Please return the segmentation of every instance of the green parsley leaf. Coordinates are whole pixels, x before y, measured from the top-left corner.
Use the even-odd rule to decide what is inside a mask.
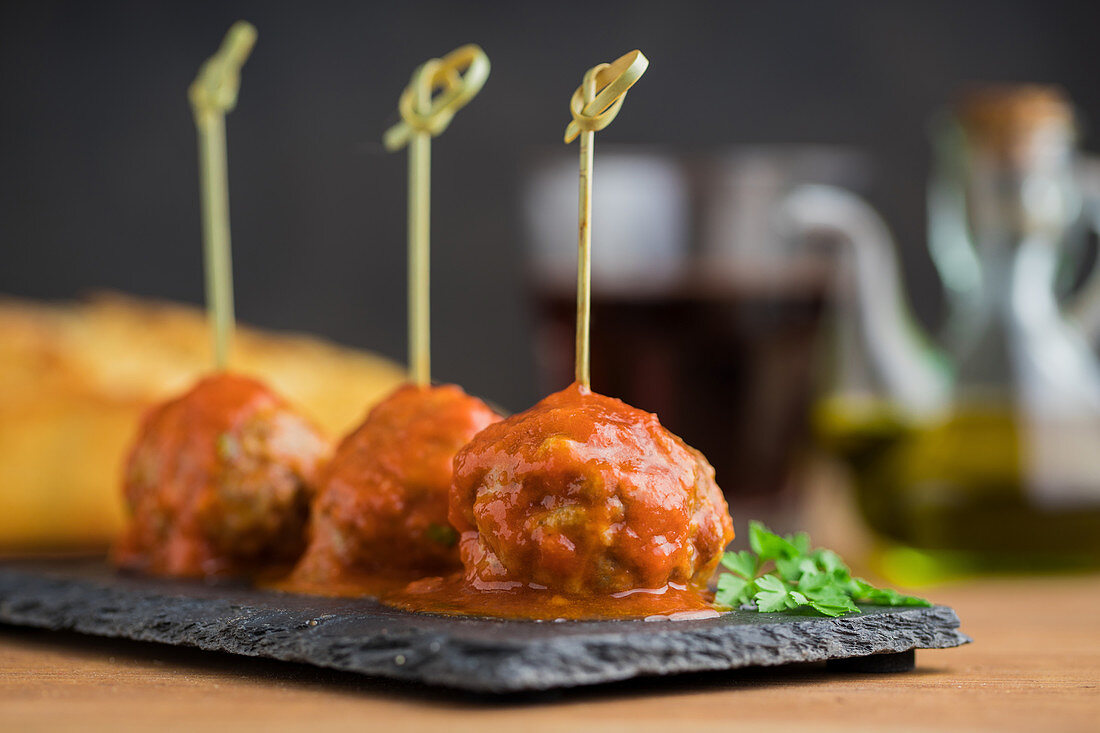
[[[860,613],[860,609],[853,604],[849,599],[845,598],[836,602],[822,601],[810,601],[809,606],[814,610],[824,615],[832,617],[837,617],[849,613]]]
[[[790,592],[782,580],[773,575],[768,574],[756,579],[758,590],[754,596],[757,608],[761,612],[770,612],[786,610],[797,605],[790,596]]]
[[[806,573],[801,578],[798,583],[799,589],[805,593],[812,593],[822,591],[827,588],[831,589],[836,587],[835,580],[831,575],[822,572]]]
[[[721,562],[723,566],[743,577],[750,580],[756,576],[758,568],[756,557],[748,551],[743,550],[739,552],[728,552],[723,555]]]
[[[846,593],[834,586],[826,585],[815,589],[805,589],[804,593],[808,600],[809,605],[816,610],[827,615],[836,616],[846,613],[860,613],[860,610]]]
[[[820,572],[818,567],[811,558],[802,557],[791,559],[776,559],[775,564],[776,570],[782,580],[789,582],[798,582],[801,577],[806,574],[815,574]]]
[[[794,559],[803,554],[792,542],[770,531],[761,523],[755,520],[750,522],[750,529],[749,536],[751,549],[763,560]]]
[[[756,590],[755,582],[747,580],[731,573],[726,573],[719,576],[715,599],[718,604],[733,607],[738,607],[748,602]]]
[[[819,549],[812,552],[812,557],[815,564],[825,572],[837,575],[850,576],[850,569],[836,553],[827,549]]]
[[[875,588],[861,579],[854,579],[860,586],[860,592],[853,594],[856,599],[870,605],[903,606],[916,606],[925,607],[933,605],[928,601],[917,597],[905,595],[893,589]]]
[[[749,528],[749,541],[752,551],[726,552],[721,561],[730,572],[721,574],[717,582],[716,603],[736,607],[753,601],[759,612],[772,612],[788,610],[805,610],[832,617],[861,612],[856,602],[872,605],[907,606],[931,606],[929,601],[892,590],[876,588],[861,578],[852,577],[850,569],[836,553],[824,548],[812,549],[809,536],[805,532],[783,537],[772,532],[760,522],[752,521]]]

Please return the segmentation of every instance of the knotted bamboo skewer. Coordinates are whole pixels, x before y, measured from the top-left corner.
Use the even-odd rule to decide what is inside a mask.
[[[408,146],[408,325],[409,379],[417,385],[426,386],[431,382],[430,355],[430,152],[431,138],[440,134],[448,127],[456,112],[468,103],[482,88],[490,72],[489,59],[479,46],[471,44],[459,48],[443,57],[431,59],[417,68],[399,100],[399,110],[403,121],[387,130],[383,139],[385,148],[392,152]]]
[[[225,125],[225,115],[235,107],[240,83],[240,70],[255,44],[257,33],[253,25],[239,20],[229,30],[219,50],[202,65],[188,92],[198,134],[206,296],[208,315],[211,324],[215,369],[222,370],[227,366],[229,347],[234,328],[234,316]]]
[[[586,390],[590,389],[591,248],[591,207],[594,133],[607,127],[617,116],[627,92],[641,77],[648,67],[648,60],[639,50],[633,50],[610,64],[602,63],[591,68],[585,73],[582,83],[573,94],[569,104],[572,120],[566,128],[564,140],[567,144],[580,137],[579,216],[576,334],[575,351],[575,380]]]

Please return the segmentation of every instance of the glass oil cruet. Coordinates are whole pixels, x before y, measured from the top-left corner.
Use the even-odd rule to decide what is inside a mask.
[[[838,300],[831,381],[815,412],[815,424],[824,444],[843,457],[851,469],[859,508],[881,542],[875,558],[881,572],[909,583],[974,571],[1043,570],[1100,564],[1100,365],[1092,349],[1100,324],[1100,266],[1088,267],[1087,237],[1098,221],[1097,177],[1075,151],[1076,129],[1072,108],[1059,90],[1035,85],[976,88],[935,125],[935,169],[929,189],[930,254],[944,283],[948,315],[936,340],[924,335],[909,316],[891,235],[877,214],[856,196],[834,187],[812,186],[793,190],[779,211],[781,223],[800,241],[837,243]]]

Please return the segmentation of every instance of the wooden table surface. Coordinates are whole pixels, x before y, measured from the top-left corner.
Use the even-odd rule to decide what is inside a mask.
[[[295,665],[170,647],[0,626],[0,731],[153,729],[160,730],[429,730],[434,732],[516,730],[526,733],[545,730],[714,731],[735,729],[821,731],[889,730],[1100,731],[1100,576],[990,580],[939,588],[927,595],[956,608],[974,643],[958,649],[918,652],[916,671],[891,675],[837,674],[816,665],[785,669],[760,669],[623,683],[608,687],[521,698],[489,699],[472,697]]]

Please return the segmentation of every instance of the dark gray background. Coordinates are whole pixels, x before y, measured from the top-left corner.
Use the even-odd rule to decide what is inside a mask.
[[[0,10],[0,189],[0,292],[59,299],[101,287],[196,302],[202,299],[196,148],[185,89],[232,21],[244,17],[259,27],[259,42],[245,70],[239,107],[228,120],[238,315],[242,320],[269,327],[310,331],[400,358],[404,355],[405,156],[383,154],[378,140],[395,114],[397,97],[417,63],[467,42],[480,42],[495,64],[487,86],[434,148],[434,375],[516,409],[536,399],[517,192],[531,148],[560,144],[568,98],[586,67],[638,46],[653,64],[624,113],[601,140],[706,148],[740,143],[819,142],[855,144],[869,151],[876,166],[872,196],[900,238],[916,310],[928,322],[938,318],[937,288],[923,244],[927,117],[965,81],[1030,80],[1064,84],[1087,121],[1100,119],[1097,44],[1100,4],[1084,2],[843,2],[482,3],[66,2],[5,3]]]

